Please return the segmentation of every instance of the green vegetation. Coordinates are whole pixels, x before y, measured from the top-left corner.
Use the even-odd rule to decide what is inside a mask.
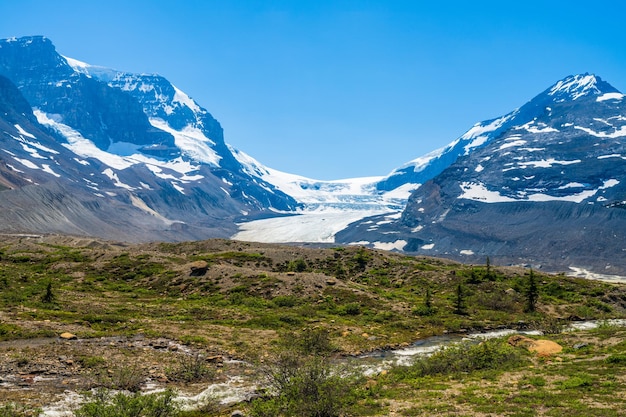
[[[93,394],[87,396],[87,402],[80,406],[73,414],[77,417],[175,417],[180,415],[180,410],[178,405],[173,401],[175,394],[171,391],[166,391],[161,393],[149,394],[127,394],[122,392],[114,393],[110,391],[100,389]]]
[[[274,355],[269,365],[264,366],[266,385],[268,389],[268,395],[252,402],[250,409],[251,415],[255,417],[301,416],[306,417],[340,417],[356,400],[356,377],[347,376],[344,372],[339,372],[331,363],[329,355],[334,349],[329,341],[327,332],[319,329],[306,329],[301,336],[289,335],[280,348]]]
[[[127,245],[92,242],[84,245],[52,238],[39,240],[16,239],[3,242],[0,252],[0,341],[57,336],[66,328],[82,339],[95,340],[108,337],[119,353],[114,360],[102,351],[83,351],[67,360],[68,369],[87,373],[91,379],[84,389],[126,390],[124,399],[104,390],[88,400],[81,415],[115,416],[114,403],[150,410],[151,404],[166,400],[167,395],[151,397],[138,395],[148,376],[170,387],[226,381],[218,358],[225,356],[252,361],[256,358],[269,389],[245,411],[251,415],[303,416],[388,415],[392,408],[397,415],[531,415],[540,403],[545,415],[582,415],[583,406],[603,408],[601,415],[611,415],[626,403],[621,375],[626,369],[624,329],[608,323],[587,334],[584,347],[575,348],[581,341],[561,331],[571,318],[604,319],[626,317],[626,289],[621,286],[514,268],[495,267],[487,257],[486,265],[464,265],[441,259],[404,256],[357,247],[309,249],[218,240],[182,243]],[[432,335],[516,326],[539,329],[566,348],[560,360],[539,358],[502,340],[454,346],[412,364],[364,379],[337,367],[341,355],[398,347]],[[162,338],[185,345],[175,352],[162,347],[142,364],[142,352],[126,343],[133,338]],[[4,349],[6,362],[26,369],[35,362],[33,351]],[[195,414],[172,409],[165,414],[199,417],[227,415],[228,409],[212,403]],[[16,402],[0,407],[0,416],[26,415]],[[62,362],[57,353],[49,363]]]
[[[6,404],[0,404],[0,417],[35,417],[39,415],[41,411],[40,409],[33,409],[22,405],[11,403]]]

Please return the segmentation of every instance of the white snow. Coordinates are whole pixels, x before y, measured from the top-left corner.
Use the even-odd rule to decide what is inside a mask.
[[[469,255],[474,255],[474,252],[471,250],[461,250],[460,253],[462,255],[466,255],[471,256]]]
[[[75,71],[83,73],[90,67],[90,65],[84,62],[71,58],[64,56],[63,57],[67,62]]]
[[[506,148],[521,146],[526,144],[528,142],[525,140],[523,140],[519,139],[521,140],[510,141],[512,142],[507,142],[503,144],[499,147],[499,150],[508,149]]]
[[[406,170],[406,168],[413,167],[414,172],[420,172],[424,169],[430,164],[432,160],[436,159],[442,155],[446,150],[453,146],[457,142],[452,142],[454,143],[444,147],[440,148],[430,152],[420,157],[414,159],[406,163],[400,167],[392,171],[387,177],[394,176],[397,172]]]
[[[175,94],[172,101],[175,103],[177,102],[184,106],[186,106],[196,113],[202,113],[201,108],[196,104],[194,100],[190,98],[190,97],[180,90],[177,87],[173,86],[175,90]]]
[[[33,169],[40,169],[40,167],[36,165],[29,160],[28,160],[15,157],[12,158],[28,168]]]
[[[406,246],[407,242],[408,241],[402,240],[397,240],[394,242],[373,242],[373,248],[378,249],[390,251],[394,250],[401,251]]]
[[[612,93],[606,93],[600,96],[595,101],[600,102],[608,100],[622,100],[624,97],[624,95],[620,93],[616,92]]]
[[[230,238],[235,240],[278,243],[301,242],[333,243],[335,234],[353,222],[369,216],[381,214],[380,211],[364,211],[325,212],[321,211],[252,221],[238,224],[240,231]]]
[[[399,218],[410,193],[417,188],[420,184],[407,184],[389,192],[378,192],[374,185],[384,177],[374,177],[354,178],[331,181],[317,180],[283,172],[264,166],[248,155],[231,147],[231,151],[249,174],[260,178],[296,199],[303,207],[297,211],[297,215],[259,220],[239,224],[239,231],[232,239],[266,242],[334,242],[334,235],[351,223],[366,217],[381,214],[390,214],[380,221],[373,228]],[[406,244],[398,241],[393,244],[377,242],[380,246],[397,248]]]
[[[458,198],[462,199],[466,199],[491,203],[508,202],[517,201],[517,200],[504,196],[500,195],[500,193],[496,191],[489,191],[483,184],[464,182],[460,184],[463,193]]]
[[[574,128],[585,132],[593,136],[603,138],[611,138],[626,137],[626,124],[625,126],[621,126],[612,133],[596,132],[588,128],[583,127],[579,126],[574,126]]]
[[[32,134],[25,131],[19,124],[14,124],[15,127],[21,135],[29,137],[33,139],[36,139],[36,137]]]
[[[569,183],[565,185],[559,187],[556,189],[560,189],[577,188],[583,188],[584,186],[584,184],[573,182],[574,183]]]
[[[529,193],[525,191],[518,193],[517,198],[502,195],[497,191],[488,190],[486,186],[480,183],[466,182],[461,183],[460,186],[463,192],[458,198],[467,199],[489,203],[500,203],[526,201],[540,202],[555,201],[566,201],[579,203],[595,195],[600,191],[618,185],[619,181],[615,179],[610,179],[603,182],[603,185],[597,189],[585,190],[570,195],[562,196],[554,196],[544,193]],[[559,187],[559,189],[575,188],[579,188],[577,183],[571,183],[565,186]]]
[[[598,156],[597,159],[601,159],[616,158],[624,158],[620,155],[622,154],[612,154],[608,155]]]
[[[557,160],[553,158],[549,158],[543,160],[518,162],[518,168],[524,169],[530,166],[537,168],[549,168],[556,164],[559,165],[569,165],[583,162],[580,160],[573,160],[569,161],[561,160]]]
[[[548,126],[547,124],[540,122],[539,123],[535,120],[531,120],[531,121],[523,125],[515,127],[516,130],[525,130],[530,133],[537,134],[541,133],[560,132],[556,129]]]
[[[117,187],[124,188],[130,190],[134,190],[134,188],[120,181],[117,174],[113,172],[112,168],[108,168],[101,172],[113,181],[115,186]]]
[[[73,158],[76,162],[82,165],[86,166],[90,165],[88,161],[82,160],[77,158]]]
[[[448,149],[453,147],[461,140],[471,141],[466,145],[464,146],[465,154],[469,154],[470,150],[480,146],[486,142],[489,138],[486,134],[495,131],[510,119],[517,114],[517,110],[509,114],[494,120],[485,125],[481,123],[477,123],[457,140],[453,142],[444,149]]]
[[[197,181],[203,179],[202,174],[187,175],[198,170],[199,165],[185,160],[181,157],[168,161],[164,161],[139,153],[137,145],[121,142],[115,143],[110,146],[108,151],[101,150],[90,140],[85,138],[77,131],[57,120],[52,116],[35,109],[34,113],[40,123],[57,131],[65,137],[68,143],[63,145],[78,155],[84,158],[93,158],[116,170],[122,170],[137,164],[143,164],[157,176],[164,179],[177,180],[182,182]],[[181,132],[174,131],[163,122],[163,126],[155,126],[165,128],[176,137],[177,143],[187,147],[187,151],[204,161],[215,165],[219,162],[219,158],[216,154],[206,143],[213,143],[197,129],[193,128],[185,129]],[[131,186],[123,183],[116,177],[109,177],[114,181],[116,186],[129,189],[135,189]],[[178,185],[174,185],[177,190],[184,194],[184,189]],[[88,166],[89,162],[77,160],[81,164]],[[47,151],[53,151],[39,145],[38,148]],[[165,168],[173,173],[164,173]],[[112,152],[118,152],[125,155],[119,155]],[[105,172],[113,173],[112,169]],[[177,177],[174,172],[181,175]]]
[[[93,142],[85,138],[77,131],[66,125],[56,121],[51,118],[46,114],[35,108],[34,113],[39,123],[49,127],[57,131],[65,137],[69,144],[62,144],[80,156],[87,158],[94,158],[99,160],[109,166],[116,169],[125,169],[135,164],[123,157],[108,153],[97,148]]]
[[[592,75],[574,75],[576,76],[569,77],[564,80],[559,81],[550,91],[547,95],[554,95],[559,92],[572,93],[572,99],[575,100],[591,92],[598,94],[600,92],[596,86],[597,79]]]
[[[421,249],[426,250],[430,250],[434,248],[435,244],[433,243],[429,244],[426,244],[421,246]]]
[[[7,168],[8,167],[12,170],[19,173],[23,173],[25,172],[16,168],[10,164],[7,164]]]
[[[53,171],[48,164],[42,164],[42,169],[43,171],[52,175],[60,179],[61,175]]]
[[[150,118],[150,122],[154,127],[167,132],[174,136],[176,146],[180,148],[182,152],[197,161],[212,165],[217,167],[221,158],[211,146],[216,144],[211,139],[207,138],[201,130],[196,127],[188,126],[180,131],[175,130],[168,125],[164,120],[156,118]]]
[[[496,119],[492,121],[488,124],[483,126],[480,122],[476,124],[464,134],[461,137],[461,139],[467,139],[465,140],[473,139],[498,129],[500,127],[509,119],[510,119],[511,115],[509,115]]]
[[[375,184],[384,177],[368,177],[344,179],[329,181],[318,180],[283,172],[264,166],[249,155],[231,147],[232,153],[243,166],[245,171],[251,175],[259,177],[305,205],[304,212],[316,211],[321,208],[326,209],[332,208],[336,210],[352,211],[357,207],[366,211],[382,212],[395,210],[406,204],[406,200],[412,191],[420,186],[417,184],[408,184],[390,192],[378,193],[375,189]]]
[[[171,182],[171,184],[173,187],[174,188],[182,194],[185,195],[185,191],[183,187],[178,184],[174,182]]]
[[[602,281],[616,283],[626,283],[626,277],[622,276],[603,274],[594,273],[583,268],[576,267],[570,266],[569,269],[573,271],[567,275],[570,276],[589,279]]]
[[[22,148],[31,155],[31,158],[40,159],[48,159],[48,158],[41,155],[34,149],[30,147],[24,143],[21,143]]]
[[[398,219],[409,195],[422,184],[406,184],[391,191],[383,192],[376,190],[376,183],[386,177],[349,178],[331,181],[323,181],[286,173],[266,167],[245,153],[230,147],[232,153],[250,175],[258,177],[294,198],[303,205],[298,211],[296,216],[268,219],[239,224],[240,230],[233,238],[243,240],[270,242],[334,242],[334,235],[354,221],[377,214],[396,213],[370,227],[374,229],[390,221],[391,217]],[[391,173],[387,178],[396,175],[398,171],[406,171],[411,168],[416,172],[423,170],[432,160],[439,157],[447,148],[443,148],[413,160]],[[399,248],[407,244],[398,241],[393,243],[387,242],[356,242],[356,244],[377,245],[382,248]]]

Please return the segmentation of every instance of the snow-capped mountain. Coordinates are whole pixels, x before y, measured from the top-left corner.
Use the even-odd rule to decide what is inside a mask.
[[[384,177],[320,181],[271,169],[225,142],[220,124],[209,112],[161,76],[130,73],[94,66],[58,54],[50,41],[42,36],[0,41],[0,232],[68,233],[134,241],[200,239],[219,236],[262,241],[350,243],[482,262],[488,256],[494,263],[527,264],[551,270],[574,268],[608,274],[626,274],[626,261],[621,261],[626,247],[626,148],[626,113],[624,95],[598,77],[587,74],[566,77],[518,109],[498,118],[478,123],[448,146],[413,160]]]
[[[76,198],[93,211],[109,205],[124,205],[137,212],[133,219],[138,226],[145,222],[147,230],[137,234],[137,227],[128,229],[124,219],[118,219],[120,226],[105,233],[95,228],[92,234],[87,224],[79,228],[67,227],[73,232],[133,240],[160,239],[174,240],[217,236],[228,237],[236,230],[235,219],[277,211],[293,211],[299,206],[295,200],[259,177],[249,175],[224,140],[221,126],[206,110],[164,78],[157,75],[137,75],[91,66],[58,54],[50,41],[42,36],[0,40],[0,75],[4,76],[3,100],[8,107],[17,106],[21,109],[11,119],[8,112],[0,116],[4,121],[0,159],[3,164],[3,183],[15,194],[23,193],[23,185],[33,184],[39,191],[54,187],[69,198]],[[65,231],[48,221],[23,225],[18,220],[9,227],[31,231]],[[32,210],[43,209],[33,200],[29,205]]]
[[[415,191],[401,217],[394,220],[373,218],[349,228],[337,235],[342,242],[383,242],[415,253],[450,256],[470,261],[483,261],[487,256],[499,263],[536,265],[550,270],[585,269],[608,274],[625,274],[626,266],[623,256],[626,246],[626,106],[623,94],[597,76],[585,74],[566,77],[520,108],[499,119],[478,124],[446,149],[452,149],[465,141],[466,152],[460,153],[458,159]]]

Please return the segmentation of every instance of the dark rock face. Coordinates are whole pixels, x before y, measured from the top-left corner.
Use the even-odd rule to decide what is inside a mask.
[[[58,54],[50,41],[42,36],[0,40],[0,144],[0,190],[4,190],[0,205],[0,230],[27,232],[49,232],[83,234],[123,240],[180,240],[231,236],[236,229],[235,222],[243,216],[261,214],[271,209],[290,210],[297,206],[295,200],[246,172],[224,140],[221,126],[210,114],[164,78],[157,75],[134,75],[108,69],[81,65]]]
[[[501,127],[490,132],[481,145],[464,155],[413,193],[400,219],[393,223],[381,225],[373,234],[361,225],[354,225],[342,233],[341,241],[386,241],[402,239],[406,241],[405,251],[426,254],[447,256],[467,261],[483,262],[487,256],[493,261],[505,264],[519,264],[540,266],[548,270],[566,270],[570,267],[582,268],[605,274],[626,274],[626,263],[622,258],[626,243],[626,212],[623,208],[626,200],[626,112],[624,96],[611,86],[597,77],[586,74],[564,79],[509,115]]]

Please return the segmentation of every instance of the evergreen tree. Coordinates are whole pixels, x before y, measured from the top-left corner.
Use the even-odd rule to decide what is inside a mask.
[[[456,296],[454,304],[454,313],[460,315],[464,315],[466,314],[465,307],[465,294],[464,294],[462,286],[460,282],[457,287]]]
[[[526,297],[526,312],[532,312],[536,311],[536,305],[539,297],[537,284],[532,268],[529,273],[527,286],[525,295]]]
[[[492,281],[495,279],[495,275],[492,271],[491,266],[490,259],[487,255],[486,259],[485,272],[485,278]]]
[[[45,303],[51,303],[53,302],[55,297],[52,291],[52,284],[49,280],[46,288],[46,292],[42,297],[42,301]]]
[[[432,295],[430,290],[427,286],[426,291],[424,302],[425,307],[430,310],[432,309]]]

